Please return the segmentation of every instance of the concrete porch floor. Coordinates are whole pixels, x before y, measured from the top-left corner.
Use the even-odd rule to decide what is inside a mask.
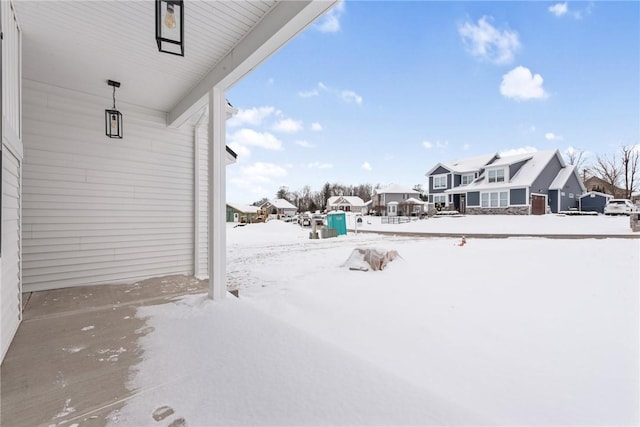
[[[164,303],[177,296],[206,292],[208,282],[189,276],[180,275],[152,278],[130,285],[113,285],[87,286],[23,294],[23,320],[1,367],[0,426],[104,426],[107,422],[107,415],[120,407],[136,393],[126,388],[130,368],[140,360],[142,353],[138,346],[138,339],[150,332],[144,320],[135,317],[137,307]]]

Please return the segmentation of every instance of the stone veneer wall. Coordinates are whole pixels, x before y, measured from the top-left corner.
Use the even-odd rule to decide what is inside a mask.
[[[633,232],[640,232],[640,213],[631,213],[630,216],[630,226]]]
[[[466,214],[471,215],[496,214],[501,215],[529,215],[529,206],[520,206],[516,207],[512,206],[513,207],[501,208],[489,208],[467,207],[466,210]]]

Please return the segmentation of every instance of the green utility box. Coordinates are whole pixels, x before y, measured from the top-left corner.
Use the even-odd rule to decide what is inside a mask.
[[[346,215],[344,212],[329,212],[326,217],[327,219],[327,228],[335,229],[338,236],[347,234]]]

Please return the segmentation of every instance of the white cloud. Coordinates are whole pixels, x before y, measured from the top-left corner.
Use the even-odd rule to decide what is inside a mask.
[[[344,1],[340,0],[337,4],[324,15],[319,22],[316,27],[320,32],[327,33],[334,33],[340,31],[341,27],[340,22],[341,17],[345,10]]]
[[[517,32],[509,30],[500,31],[490,24],[491,17],[484,16],[478,20],[477,26],[468,21],[458,27],[458,31],[467,48],[468,52],[472,55],[499,65],[511,63],[513,61],[515,53],[520,47],[519,37]]]
[[[423,147],[427,149],[437,148],[440,149],[446,149],[448,146],[449,141],[437,141],[434,143],[430,141],[423,141],[422,143]]]
[[[328,163],[312,162],[314,163],[309,163],[305,166],[309,169],[329,169],[333,168],[333,165]]]
[[[584,9],[580,10],[570,10],[569,6],[567,2],[554,4],[548,8],[548,11],[557,17],[569,16],[577,20],[581,20],[586,15],[590,15],[592,12],[594,6],[594,2],[592,0]]]
[[[319,95],[319,91],[316,89],[312,89],[314,90],[304,91],[300,91],[299,90],[298,95],[303,98],[307,98],[317,96]]]
[[[273,125],[272,130],[279,132],[288,133],[294,133],[299,131],[303,129],[303,125],[301,121],[299,121],[292,119],[283,119]]]
[[[236,127],[246,125],[250,125],[257,126],[262,124],[263,120],[270,116],[278,113],[274,106],[264,106],[262,107],[256,107],[249,109],[239,109],[237,114],[236,114],[226,122],[228,127]]]
[[[549,141],[562,141],[564,138],[562,136],[554,134],[555,133],[549,132],[547,133],[545,133],[545,138]]]
[[[518,100],[543,99],[548,96],[543,87],[543,77],[539,74],[534,74],[527,68],[522,66],[518,66],[504,75],[500,87],[500,93],[505,97]]]
[[[276,178],[281,178],[287,176],[287,170],[281,166],[275,164],[262,162],[257,162],[253,164],[246,166],[241,169],[243,180],[250,183],[267,183],[272,182]]]
[[[311,130],[317,132],[322,131],[323,129],[322,125],[318,122],[313,122],[311,125]]]
[[[507,156],[519,154],[524,154],[536,152],[539,151],[534,147],[528,146],[524,146],[526,147],[513,148],[502,151],[498,154],[501,156]]]
[[[228,144],[228,145],[238,156],[238,161],[240,161],[250,156],[252,154],[251,153],[250,149],[234,141],[233,141]]]
[[[306,148],[314,148],[315,146],[315,145],[310,143],[310,142],[303,140],[298,140],[300,141],[295,141],[295,144],[301,147]]]
[[[361,105],[363,100],[363,98],[359,95],[353,91],[349,90],[343,90],[341,93],[341,98],[346,102],[354,102],[359,105]]]
[[[282,150],[282,142],[273,135],[269,133],[263,133],[250,129],[245,128],[239,130],[230,136],[230,144],[235,144],[245,146],[253,146],[271,150]]]
[[[370,171],[372,170],[372,165],[371,167],[370,163],[365,161],[361,166],[361,168],[365,170]]]
[[[554,5],[549,7],[548,10],[550,12],[556,16],[559,17],[566,14],[568,10],[568,5],[565,1],[564,3],[558,3]]]

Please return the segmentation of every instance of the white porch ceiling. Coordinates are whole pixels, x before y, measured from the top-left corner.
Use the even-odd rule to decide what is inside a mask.
[[[174,122],[205,94],[206,85],[226,77],[225,73],[233,72],[228,65],[241,68],[237,58],[244,60],[260,49],[270,39],[277,38],[276,44],[261,53],[260,62],[330,7],[336,0],[285,2],[275,0],[243,1],[185,1],[185,56],[181,57],[158,52],[155,39],[155,0],[117,1],[70,1],[66,0],[42,1],[16,0],[15,5],[18,19],[23,31],[23,74],[24,78],[72,89],[110,99],[112,90],[106,83],[107,79],[119,81],[122,85],[116,92],[116,100],[172,113]],[[283,28],[288,26],[290,34],[276,34]]]

